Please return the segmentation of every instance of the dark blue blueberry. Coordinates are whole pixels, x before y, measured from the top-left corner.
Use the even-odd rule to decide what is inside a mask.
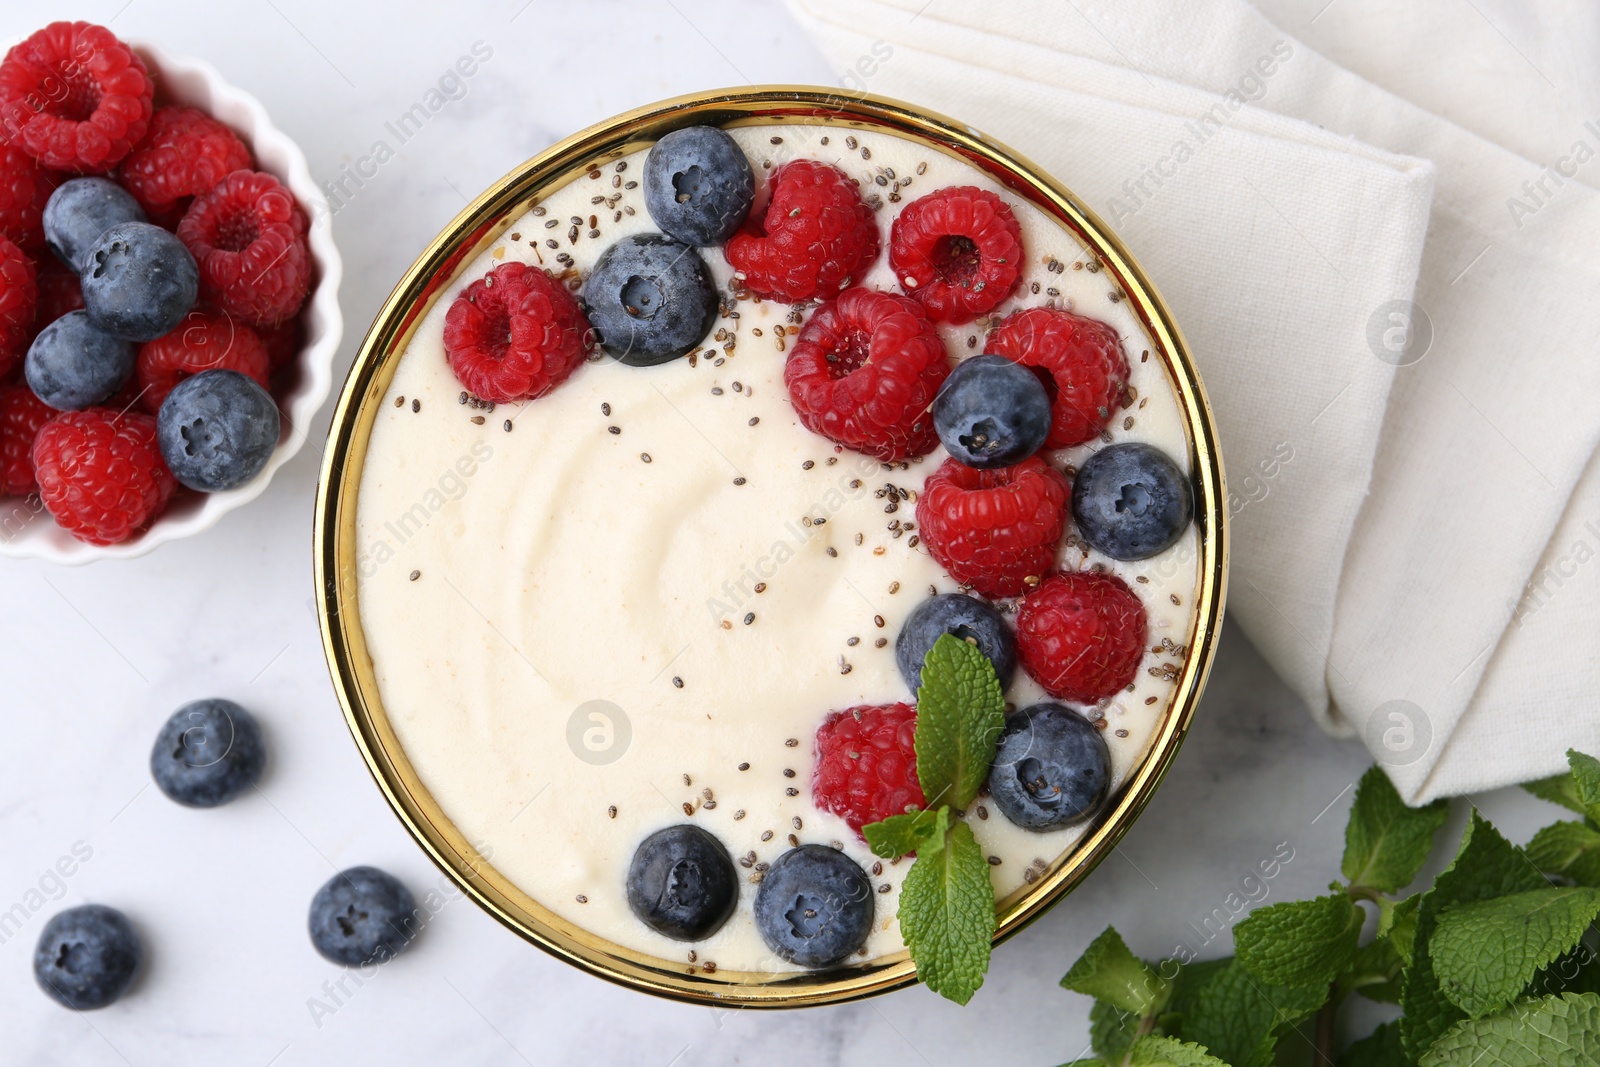
[[[583,297],[589,319],[606,351],[625,365],[650,366],[674,360],[695,348],[706,336],[718,312],[718,299],[710,271],[696,249],[661,234],[642,234],[621,239],[604,250],[583,288]]]
[[[32,342],[25,359],[25,376],[30,387],[44,403],[59,410],[79,410],[102,403],[115,395],[132,375],[136,361],[136,348],[132,343],[109,334],[95,326],[82,309],[67,313],[46,326]]]
[[[37,982],[44,992],[59,1003],[76,1011],[103,1008],[120,998],[133,982],[142,960],[142,944],[125,914],[107,906],[90,904],[67,909],[53,916],[44,927],[34,953],[33,968]]]
[[[1069,826],[1098,814],[1108,797],[1111,773],[1109,748],[1098,730],[1081,714],[1061,704],[1041,703],[1009,715],[990,771],[989,790],[994,803],[1009,820],[1025,829],[1042,832]]]
[[[407,887],[387,872],[368,866],[355,866],[336,875],[320,888],[312,900],[309,915],[309,931],[314,946],[321,955],[333,962],[349,966],[385,962],[405,949],[419,932],[424,919]]]
[[[150,770],[155,783],[167,797],[186,806],[207,808],[225,804],[250,788],[260,778],[265,762],[265,748],[258,722],[247,710],[231,700],[213,698],[189,702],[173,713],[158,734],[150,756]]]
[[[963,594],[945,594],[930,597],[919,604],[907,617],[896,640],[895,653],[900,673],[913,693],[918,690],[926,655],[941,635],[950,634],[962,639],[974,641],[994,667],[1002,690],[1009,688],[1016,666],[1015,637],[999,612],[983,599]]]
[[[863,945],[872,927],[874,915],[873,889],[864,871],[842,852],[824,845],[810,844],[789,850],[772,863],[758,889],[754,910],[757,926],[767,946],[783,960],[809,968],[824,968],[843,961]]]
[[[687,244],[702,246],[722,244],[739,228],[753,205],[755,185],[752,169],[742,150],[727,133],[715,127],[695,126],[676,130],[661,138],[651,149],[644,164],[644,196],[650,216],[663,231]]]
[[[934,423],[939,438],[951,456],[971,468],[988,469],[1010,466],[1032,455],[1042,447],[1051,425],[1051,402],[1043,384],[1033,372],[1004,357],[986,354],[961,361],[942,384],[933,404]]]
[[[1148,444],[1130,442],[1108,445],[1092,455],[1080,466],[1073,488],[1071,507],[1081,538],[1098,551],[1121,561],[1150,558],[1176,543],[1193,517],[1193,495],[1189,480],[1167,454]]]
[[[54,254],[75,272],[80,270],[85,255],[108,229],[121,223],[145,221],[146,215],[135,199],[128,192],[111,180],[99,177],[72,178],[58,186],[48,199],[43,215],[43,226],[47,243]]]
[[[720,841],[706,830],[690,825],[674,825],[650,834],[638,847],[630,864],[625,888],[629,906],[639,920],[662,935],[681,941],[699,941],[715,933],[734,912],[738,894],[738,880],[732,859]]]
[[[249,377],[233,370],[213,369],[182,380],[168,395],[158,412],[158,443],[165,462],[179,482],[198,491],[213,492],[234,488],[249,481],[262,470],[277,445],[280,428],[279,412],[270,394]]]
[[[125,222],[105,231],[86,252],[79,274],[85,309],[96,326],[118,336],[135,341],[151,341],[174,329],[194,304],[198,293],[198,270],[192,255],[176,236],[160,227],[144,222]]]

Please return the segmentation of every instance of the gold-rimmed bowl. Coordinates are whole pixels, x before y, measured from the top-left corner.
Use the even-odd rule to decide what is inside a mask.
[[[1170,705],[1104,814],[1036,880],[998,901],[997,943],[1014,934],[1082,880],[1129,829],[1171,765],[1194,714],[1220,631],[1227,569],[1226,495],[1214,421],[1184,341],[1159,295],[1121,243],[1071,191],[1008,149],[953,120],[881,97],[804,87],[775,86],[704,92],[637,109],[575,134],[531,159],[491,186],[449,224],[406,271],[370,327],[338,402],[321,475],[316,508],[315,565],[322,636],[332,678],[357,745],[390,805],[429,856],[476,902],[508,927],[557,957],[628,987],[684,1001],[748,1007],[790,1007],[859,999],[914,982],[916,968],[905,951],[830,971],[767,973],[698,970],[617,945],[565,920],[518,888],[466,839],[424,785],[400,743],[381,700],[359,613],[357,503],[366,451],[380,403],[419,322],[459,273],[535,202],[588,171],[642,149],[677,127],[701,124],[725,126],[815,124],[896,135],[974,166],[1054,219],[1082,242],[1123,292],[1145,335],[1143,341],[1176,385],[1196,491],[1197,587],[1191,601],[1190,638]]]

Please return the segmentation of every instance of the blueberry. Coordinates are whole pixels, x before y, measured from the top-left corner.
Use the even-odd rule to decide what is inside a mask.
[[[370,866],[357,866],[338,873],[320,888],[310,903],[309,929],[314,948],[329,961],[350,966],[385,962],[406,948],[420,929],[422,920],[412,893],[392,875]]]
[[[644,197],[651,217],[664,232],[687,244],[704,246],[721,244],[739,228],[752,207],[755,186],[753,172],[742,150],[726,132],[711,126],[693,126],[676,130],[661,138],[649,151],[644,167]]]
[[[809,844],[790,849],[773,862],[758,888],[754,911],[757,926],[766,944],[782,959],[809,968],[824,968],[843,961],[863,945],[874,923],[873,889],[864,871],[844,853],[825,845]]]
[[[650,366],[668,362],[694,349],[705,337],[717,315],[718,301],[711,274],[696,249],[661,234],[642,234],[620,239],[603,252],[582,289],[588,317],[605,349],[620,362],[634,366]]]
[[[65,181],[50,195],[43,213],[43,225],[48,246],[59,259],[75,272],[80,270],[86,253],[96,245],[101,235],[112,227],[125,222],[144,222],[146,215],[135,199],[128,192],[111,180],[99,177],[82,177]]]
[[[165,462],[180,483],[198,491],[213,492],[234,488],[249,481],[262,470],[278,443],[280,424],[279,412],[270,394],[249,377],[233,370],[213,369],[186,378],[171,390],[158,412],[158,443]]]
[[[189,702],[173,713],[160,730],[150,756],[150,770],[156,785],[171,799],[189,807],[210,808],[226,803],[250,788],[260,778],[265,762],[265,748],[258,723],[248,711],[231,700],[213,698]]]
[[[1192,486],[1177,465],[1164,452],[1147,444],[1130,442],[1110,445],[1093,454],[1080,467],[1074,483],[1071,506],[1081,538],[1101,552],[1118,560],[1137,560],[1154,556],[1173,545],[1190,523],[1193,513]]]
[[[944,594],[930,597],[919,604],[907,617],[896,640],[895,653],[900,673],[913,693],[918,690],[926,655],[941,635],[948,634],[975,642],[994,667],[1002,690],[1009,688],[1016,666],[1015,637],[999,612],[983,599],[962,594]]]
[[[59,1003],[74,1010],[100,1009],[114,1002],[128,990],[139,968],[143,956],[141,941],[124,913],[107,906],[90,904],[71,908],[53,915],[42,930],[33,958],[34,975],[43,992]]]
[[[32,342],[25,359],[25,375],[29,386],[44,403],[59,410],[79,410],[102,403],[115,395],[133,374],[136,361],[136,348],[132,343],[109,334],[95,326],[82,309],[69,312],[47,325]]]
[[[933,406],[935,429],[946,450],[961,463],[979,470],[1010,466],[1034,454],[1042,447],[1051,425],[1051,403],[1044,385],[1032,371],[1000,355],[982,355],[961,361],[948,376],[936,395]]]
[[[192,255],[177,237],[160,227],[144,222],[126,222],[111,227],[87,250],[79,273],[85,309],[95,324],[110,333],[134,341],[151,341],[174,329],[197,300],[198,270]]]
[[[640,921],[664,936],[681,941],[699,941],[715,933],[733,913],[738,898],[738,880],[732,859],[720,841],[706,830],[690,825],[675,825],[652,833],[638,846],[629,867],[625,891],[630,908]]]
[[[1097,814],[1110,794],[1110,752],[1101,734],[1082,714],[1058,703],[1040,703],[1009,715],[987,783],[994,803],[1009,820],[1025,829],[1042,832],[1066,827]]]

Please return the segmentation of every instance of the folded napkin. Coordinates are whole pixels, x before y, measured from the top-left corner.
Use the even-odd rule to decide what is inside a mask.
[[[1576,0],[1542,1],[1537,18],[1512,0],[1398,14],[1378,0],[1262,0],[1287,31],[1245,0],[789,0],[799,19],[851,85],[956,115],[1016,149],[1068,184],[1127,242],[1171,305],[1196,357],[1220,425],[1234,531],[1229,613],[1331,732],[1362,737],[1410,801],[1485,789],[1560,771],[1568,745],[1600,752],[1600,659],[1588,645],[1600,631],[1600,468],[1590,464],[1600,435],[1600,90],[1600,16]]]

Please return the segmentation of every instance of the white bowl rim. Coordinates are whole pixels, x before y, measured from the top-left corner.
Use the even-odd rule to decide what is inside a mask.
[[[289,461],[307,441],[306,430],[331,393],[334,357],[342,337],[343,323],[337,299],[343,266],[332,236],[332,214],[299,146],[273,123],[257,97],[227,82],[216,68],[202,59],[171,53],[145,41],[124,38],[160,81],[199,79],[213,102],[210,111],[221,106],[247,114],[250,128],[241,130],[229,123],[249,146],[258,166],[278,176],[309,216],[307,242],[317,269],[317,286],[302,311],[305,341],[298,355],[299,377],[293,388],[278,400],[286,428],[263,470],[248,483],[233,490],[205,495],[198,507],[184,513],[162,515],[135,539],[101,547],[75,539],[45,514],[37,496],[0,498],[0,510],[15,515],[20,510],[36,511],[20,531],[8,537],[0,524],[0,557],[44,560],[73,566],[103,559],[139,557],[164,544],[210,529],[226,514],[262,495],[276,470]],[[278,167],[262,166],[263,145],[267,154],[281,158]]]

